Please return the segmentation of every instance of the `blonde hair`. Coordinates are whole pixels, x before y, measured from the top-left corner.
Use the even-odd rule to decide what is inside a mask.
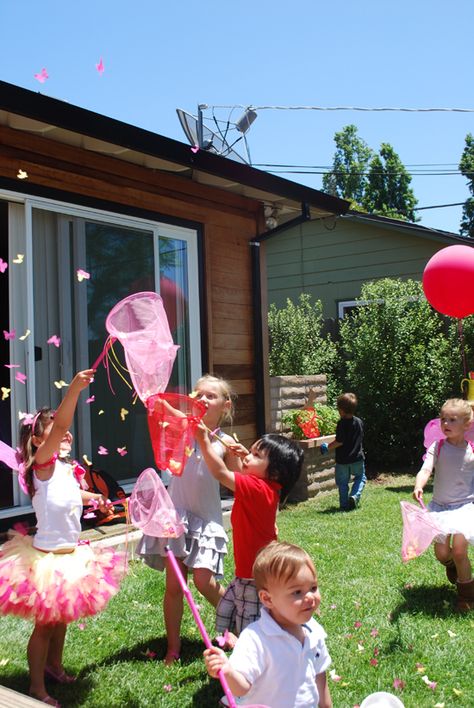
[[[218,422],[229,423],[231,426],[233,422],[234,407],[234,403],[236,396],[229,382],[221,377],[209,374],[203,374],[197,381],[193,390],[198,390],[200,386],[208,384],[216,384],[219,388],[221,395],[225,400],[230,402],[230,406],[224,410],[221,420]]]
[[[316,570],[313,562],[309,555],[300,547],[296,545],[284,542],[273,541],[260,550],[256,557],[253,567],[253,576],[256,584],[257,590],[267,589],[269,581],[275,580],[281,583],[286,583],[295,576],[302,567],[307,566],[316,578]]]
[[[466,423],[470,423],[473,419],[473,411],[469,402],[465,400],[458,398],[453,398],[445,401],[440,411],[440,415],[443,416],[443,412],[448,408],[457,410]]]

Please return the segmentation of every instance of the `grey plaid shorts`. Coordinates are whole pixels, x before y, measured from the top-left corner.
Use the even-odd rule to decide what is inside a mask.
[[[217,607],[216,614],[216,628],[219,634],[227,630],[239,635],[244,628],[257,619],[260,615],[260,609],[261,605],[255,583],[254,579],[244,579],[236,577],[227,588]]]

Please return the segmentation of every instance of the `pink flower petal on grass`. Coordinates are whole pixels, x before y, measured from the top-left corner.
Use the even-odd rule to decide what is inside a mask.
[[[78,628],[82,631],[84,630],[86,625],[84,623],[80,623],[78,626]]]
[[[373,629],[372,629],[370,633],[372,637],[377,637],[379,634],[378,630],[375,628]]]
[[[330,605],[330,609],[333,610],[337,608],[337,605],[333,603],[333,604]]]
[[[373,657],[370,661],[370,664],[375,667],[376,666],[378,665],[378,660],[374,658]]]
[[[171,684],[165,684],[163,687],[163,689],[167,692],[171,692],[173,689]]]
[[[152,660],[156,658],[156,652],[153,651],[149,649],[147,649],[145,653],[145,656],[150,659],[152,659]]]
[[[354,627],[356,628],[360,628],[362,626],[362,622],[361,621],[358,621],[354,622]]]
[[[337,675],[335,669],[333,669],[329,671],[330,678],[334,681],[337,682],[341,680],[341,676]]]
[[[406,684],[404,681],[399,678],[395,678],[393,682],[393,688],[396,690],[402,690],[405,688]]]

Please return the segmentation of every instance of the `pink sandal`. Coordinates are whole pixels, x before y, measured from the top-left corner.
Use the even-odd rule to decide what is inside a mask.
[[[59,673],[50,667],[46,666],[44,671],[46,679],[47,677],[54,682],[60,684],[69,684],[73,683],[78,679],[74,676],[70,675],[66,673],[63,668]]]

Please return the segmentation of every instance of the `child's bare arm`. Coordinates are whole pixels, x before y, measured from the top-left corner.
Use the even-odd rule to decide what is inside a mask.
[[[233,669],[224,651],[216,647],[204,650],[204,656],[207,672],[213,678],[218,678],[218,673],[222,670],[231,691],[234,695],[240,697],[246,695],[251,687],[251,685],[240,672]]]
[[[235,491],[235,472],[228,469],[225,463],[217,454],[213,448],[208,436],[208,430],[202,422],[196,429],[195,434],[196,441],[198,442],[202,455],[211,474],[224,486],[232,491]]]
[[[423,489],[431,475],[431,470],[423,467],[418,473],[415,479],[415,483],[413,492],[413,496],[415,500],[420,501],[423,497]]]
[[[322,672],[316,675],[316,685],[318,690],[319,698],[319,708],[332,708],[333,703],[330,694],[327,676],[326,672]]]
[[[47,462],[59,449],[60,443],[70,426],[72,422],[80,393],[84,389],[90,384],[93,379],[95,371],[91,369],[87,369],[76,374],[68,388],[64,398],[58,407],[55,414],[50,434],[39,446],[35,455],[35,461],[40,464]]]

